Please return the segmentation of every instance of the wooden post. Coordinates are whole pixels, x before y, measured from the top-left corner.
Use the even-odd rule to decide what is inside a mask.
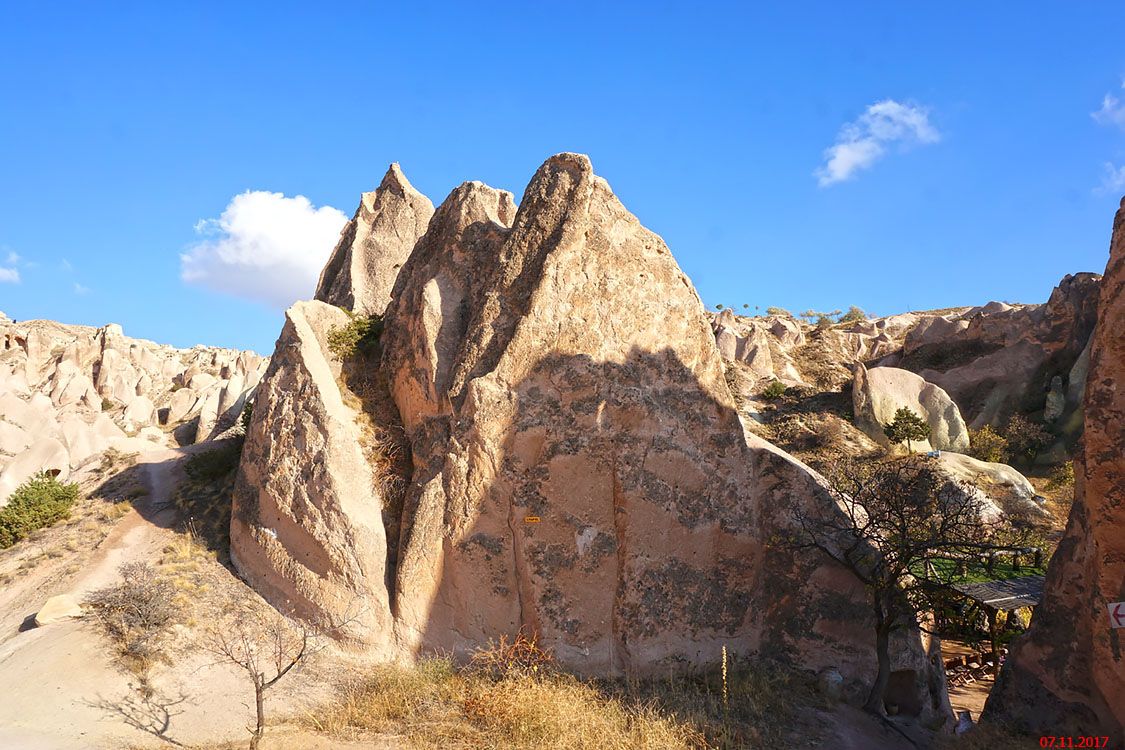
[[[989,618],[989,628],[992,652],[992,657],[993,665],[992,670],[994,675],[999,675],[999,639],[998,620],[999,610],[993,609],[989,609],[988,620]]]
[[[1021,568],[1020,554],[1018,551],[1013,553],[1012,558],[1012,567],[1014,571],[1019,571]]]
[[[1034,554],[1034,567],[1038,569],[1042,568],[1043,554],[1043,550],[1040,548],[1036,548]]]
[[[989,552],[985,558],[985,566],[987,574],[992,575],[994,570],[995,557],[993,553]]]

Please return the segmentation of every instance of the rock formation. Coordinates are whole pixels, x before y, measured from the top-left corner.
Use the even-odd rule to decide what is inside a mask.
[[[1101,288],[1097,324],[1089,351],[1089,368],[1086,386],[1084,446],[1076,462],[1075,500],[1064,535],[1050,563],[1043,600],[1035,610],[1028,633],[1016,643],[986,706],[985,719],[1012,722],[1037,735],[1110,735],[1109,747],[1125,746],[1125,629],[1112,629],[1108,604],[1125,600],[1125,387],[1125,214],[1125,200],[1115,218],[1110,256]]]
[[[321,275],[314,298],[347,309],[364,316],[383,313],[391,297],[392,288],[399,269],[409,256],[417,240],[425,231],[434,209],[430,200],[414,189],[397,164],[392,163],[377,190],[362,194],[360,203],[353,218],[342,231],[340,239]]]
[[[944,390],[909,371],[890,367],[878,367],[868,370],[861,362],[855,366],[852,391],[855,424],[877,443],[890,447],[890,441],[885,434],[884,426],[892,421],[898,408],[908,408],[926,421],[930,428],[929,441],[917,441],[914,447],[919,451],[945,450],[963,453],[969,449],[969,434],[957,406]]]
[[[363,452],[357,411],[345,403],[337,381],[342,369],[329,353],[325,339],[331,327],[347,325],[348,316],[340,309],[318,301],[299,302],[287,311],[285,325],[256,398],[256,405],[243,448],[231,526],[231,556],[237,568],[251,585],[281,608],[307,617],[321,616],[344,636],[377,645],[390,629],[389,605],[384,580],[387,546],[381,514],[382,501],[372,469]]]
[[[235,494],[232,547],[237,566],[278,606],[296,605],[307,616],[332,616],[348,599],[366,604],[373,618],[349,634],[382,653],[391,648],[407,656],[436,648],[461,655],[500,636],[535,632],[565,666],[590,674],[642,674],[716,663],[723,645],[735,654],[765,654],[815,670],[834,666],[853,688],[871,681],[875,668],[871,627],[862,584],[841,567],[776,545],[797,504],[838,513],[818,474],[746,431],[734,407],[715,339],[699,298],[662,241],[627,211],[582,155],[564,154],[549,159],[534,176],[517,211],[510,195],[473,182],[460,186],[442,203],[396,279],[378,352],[339,364],[325,353],[324,335],[333,325],[330,308],[294,307],[259,393]],[[915,631],[903,631],[894,644],[895,683],[926,716],[945,714],[944,684]],[[352,408],[345,403],[352,390],[348,373],[367,384]],[[347,486],[333,482],[328,465],[351,474]],[[384,487],[403,487],[400,506]],[[381,541],[399,538],[384,555]]]
[[[14,322],[0,315],[0,506],[17,486],[37,471],[52,470],[62,476],[111,446],[127,449],[131,441],[149,437],[161,442],[166,440],[162,429],[197,420],[204,428],[196,430],[193,439],[205,440],[234,423],[238,415],[219,413],[217,400],[209,412],[207,396],[226,392],[233,406],[253,390],[267,362],[255,353],[204,347],[182,350],[124,336],[120,326],[111,324],[99,329],[40,320]],[[211,378],[199,392],[185,387],[188,379]]]
[[[1042,521],[1050,517],[1045,505],[1045,498],[1040,496],[1027,478],[1014,468],[1005,464],[986,462],[959,453],[943,452],[937,460],[938,467],[945,476],[964,485],[971,485],[974,493],[983,500],[985,518],[994,519],[1002,514],[1007,516]]]

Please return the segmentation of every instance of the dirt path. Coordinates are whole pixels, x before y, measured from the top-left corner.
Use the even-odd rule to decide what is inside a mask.
[[[0,704],[0,749],[50,750],[166,746],[174,742],[207,743],[241,737],[249,713],[240,710],[246,699],[243,675],[213,664],[196,654],[183,655],[153,674],[151,694],[138,693],[136,676],[123,671],[112,657],[112,646],[91,623],[70,620],[39,628],[6,628],[0,635],[0,685],[10,686]],[[5,622],[19,622],[24,610],[57,593],[68,593],[80,599],[91,591],[118,581],[120,565],[134,561],[156,563],[164,547],[174,539],[175,512],[169,503],[176,466],[190,450],[154,450],[138,456],[149,494],[118,522],[93,555],[82,558],[82,569],[65,581],[54,576],[37,588],[34,569],[20,585],[25,590],[19,610]]]

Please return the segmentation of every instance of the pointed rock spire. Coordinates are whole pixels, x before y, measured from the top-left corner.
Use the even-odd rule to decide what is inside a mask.
[[[390,300],[396,278],[418,239],[425,231],[435,209],[428,198],[413,188],[397,163],[392,163],[388,169],[380,185],[375,191],[363,193],[354,217],[344,228],[341,237],[319,279],[315,299],[349,309],[360,315],[382,314]]]

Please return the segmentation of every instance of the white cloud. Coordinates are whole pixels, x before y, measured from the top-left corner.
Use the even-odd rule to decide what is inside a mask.
[[[1102,107],[1098,111],[1091,113],[1091,117],[1100,124],[1105,125],[1114,125],[1125,130],[1125,104],[1116,97],[1108,93],[1103,97]],[[1122,82],[1122,88],[1125,89],[1125,82]]]
[[[89,293],[91,289],[79,283],[75,282],[73,285],[73,290],[76,295],[83,296]]]
[[[0,283],[13,283],[17,284],[20,283],[21,279],[18,269],[14,268],[0,267]]]
[[[940,134],[929,122],[928,109],[887,99],[870,105],[858,119],[842,127],[834,145],[824,151],[825,164],[814,172],[820,186],[825,187],[850,179],[857,171],[869,168],[885,154],[889,144],[899,143],[904,146],[933,143],[940,141]]]
[[[1108,161],[1104,165],[1105,173],[1100,187],[1094,191],[1098,193],[1116,193],[1125,190],[1125,165],[1118,167]]]
[[[289,198],[280,193],[264,191],[248,191],[232,198],[220,217],[198,221],[194,230],[206,239],[190,247],[181,257],[181,277],[183,281],[283,308],[312,294],[320,271],[337,240],[348,217],[332,206],[314,207],[304,195]]]
[[[8,251],[6,257],[6,262],[9,266],[13,266],[17,265],[21,262],[22,258],[19,254],[13,251]]]

